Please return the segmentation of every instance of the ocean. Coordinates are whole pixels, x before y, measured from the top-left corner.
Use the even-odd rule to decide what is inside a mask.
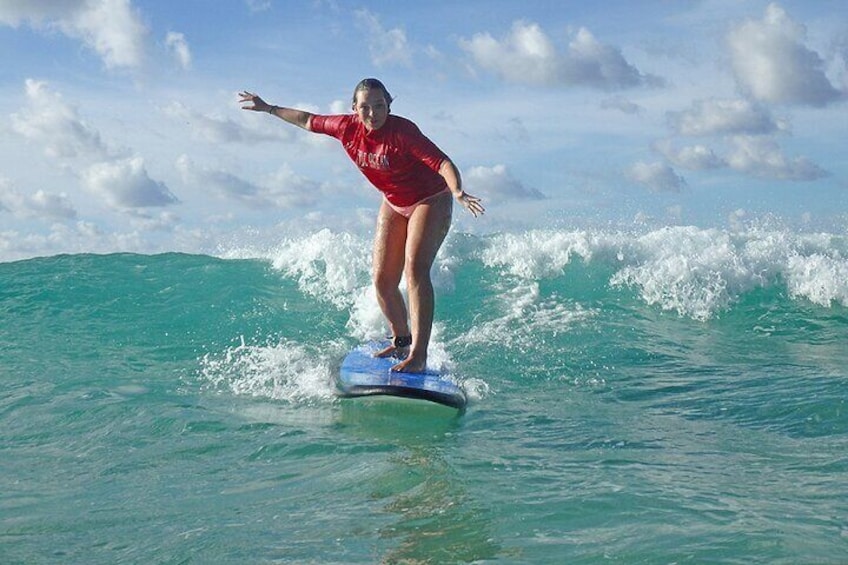
[[[6,564],[73,563],[313,563],[317,564],[570,563],[847,563],[848,547],[848,235],[763,227],[732,231],[681,226],[630,231],[553,229],[482,235],[451,232],[433,268],[438,303],[430,361],[462,383],[471,401],[465,413],[420,400],[336,398],[332,380],[346,351],[385,332],[369,280],[371,239],[366,235],[323,229],[261,247],[229,247],[210,254],[73,254],[0,263],[0,562]]]

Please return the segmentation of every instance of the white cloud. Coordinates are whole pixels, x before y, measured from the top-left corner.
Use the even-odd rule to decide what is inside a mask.
[[[351,109],[351,100],[334,100],[329,106],[329,111],[333,114],[343,114],[349,112]]]
[[[805,157],[790,159],[785,156],[776,142],[769,137],[757,136],[737,136],[732,139],[734,149],[727,158],[727,162],[732,169],[755,176],[783,180],[806,181],[814,180],[828,176],[827,172]]]
[[[95,252],[102,247],[100,239],[101,234],[92,224],[80,221],[75,224],[57,223],[51,225],[49,233],[24,233],[12,230],[0,231],[0,256],[5,260],[22,259],[40,255],[53,255],[59,253],[88,252]],[[114,248],[109,248],[102,251],[114,251]]]
[[[108,69],[138,67],[144,59],[144,46],[147,29],[129,0],[6,0],[0,4],[0,22],[15,26],[25,22],[36,28],[58,29],[67,36],[81,41],[100,56]]]
[[[172,54],[175,59],[182,69],[188,69],[191,67],[192,59],[191,51],[185,38],[184,34],[175,32],[169,32],[166,36],[165,44]]]
[[[184,183],[202,187],[207,190],[211,190],[228,199],[235,200],[253,208],[290,208],[315,205],[319,197],[320,189],[318,184],[296,175],[285,165],[279,170],[259,183],[255,183],[236,176],[224,170],[199,167],[185,154],[178,158],[175,166],[182,176]]]
[[[32,195],[28,195],[16,190],[8,189],[4,190],[0,183],[0,211],[5,210],[11,211],[14,215],[23,218],[38,218],[68,220],[77,218],[77,212],[65,192],[58,194],[39,190]]]
[[[245,0],[249,10],[254,13],[266,11],[271,8],[271,0]]]
[[[772,133],[785,128],[785,125],[773,119],[766,108],[745,99],[708,99],[694,101],[691,108],[682,112],[668,112],[668,119],[671,126],[678,134],[689,136],[700,136],[722,134],[761,134]]]
[[[66,193],[50,193],[39,189],[35,194],[25,199],[25,207],[29,213],[41,217],[47,217],[59,219],[76,219],[77,213]]]
[[[146,171],[143,159],[138,156],[128,158],[96,163],[81,173],[82,181],[84,187],[93,194],[102,198],[111,206],[118,209],[163,206],[173,204],[178,202],[177,198],[173,195],[164,183],[151,179]]]
[[[70,37],[78,37],[88,46],[94,49],[102,58],[107,68],[126,67],[137,67],[142,63],[144,56],[144,46],[147,30],[128,0],[102,0],[98,2],[86,2],[87,9],[77,14],[73,21],[62,25]]]
[[[237,122],[231,119],[206,115],[191,109],[179,102],[173,102],[161,108],[162,112],[169,117],[184,124],[189,128],[195,138],[215,144],[222,143],[243,142],[284,141],[291,140],[294,136],[294,132],[291,128],[282,127],[267,115],[259,116],[260,120],[247,120],[243,122]],[[253,126],[260,123],[262,126]]]
[[[52,91],[45,82],[27,79],[25,88],[26,104],[21,111],[10,116],[12,130],[28,140],[43,145],[46,155],[53,157],[71,158],[89,155],[104,157],[108,152],[100,137],[99,133],[80,119],[75,108],[65,103],[61,95]]]
[[[386,30],[375,15],[367,10],[362,9],[355,12],[359,27],[366,33],[370,53],[373,64],[378,67],[395,64],[406,66],[410,66],[412,62],[411,51],[404,30],[397,28]]]
[[[660,162],[646,163],[640,161],[631,166],[627,173],[628,178],[646,187],[652,192],[680,192],[686,185],[685,180],[674,171],[669,165]]]
[[[806,28],[793,20],[779,5],[772,3],[767,8],[763,19],[758,21],[750,20],[734,28],[729,34],[727,39],[730,50],[732,66],[739,86],[756,99],[768,102],[821,106],[845,98],[845,94],[833,87],[824,71],[825,64],[820,55],[806,46]]]
[[[691,170],[705,170],[721,168],[726,166],[726,162],[707,146],[700,144],[678,147],[673,146],[670,141],[662,141],[655,144],[655,148],[674,165],[680,167]]]
[[[16,27],[25,22],[29,22],[33,25],[39,25],[46,20],[61,20],[69,17],[75,12],[84,8],[86,0],[4,0],[0,5],[0,23]]]
[[[103,142],[97,130],[84,122],[73,107],[65,102],[60,94],[52,91],[45,82],[28,79],[26,83],[26,105],[23,110],[10,116],[12,130],[28,140],[42,145],[47,156],[71,160],[67,170],[77,175],[86,190],[104,199],[110,206],[122,210],[138,207],[162,206],[179,202],[164,183],[150,179],[141,156],[126,156],[126,152],[115,151]],[[35,212],[67,218],[75,214],[66,197],[40,191],[33,196],[18,200],[17,210]]]
[[[792,181],[810,181],[828,176],[829,173],[810,160],[804,157],[789,158],[785,156],[777,142],[771,136],[751,135],[739,135],[726,138],[731,147],[725,156],[719,156],[710,148],[702,144],[677,147],[669,140],[664,140],[654,144],[654,148],[671,163],[676,166],[691,170],[703,170],[727,168],[755,177]],[[632,179],[650,177],[648,169],[630,175]]]
[[[469,192],[477,196],[485,197],[500,201],[522,199],[541,199],[545,198],[544,194],[533,188],[526,187],[517,179],[510,174],[505,165],[499,164],[492,167],[476,166],[469,169],[464,179]]]
[[[261,188],[256,184],[249,182],[223,170],[198,167],[187,155],[181,155],[176,162],[175,166],[182,176],[183,182],[188,185],[199,186],[225,197],[241,201],[259,207],[268,203],[260,196]]]
[[[460,46],[472,56],[477,65],[511,82],[547,85],[586,86],[607,89],[616,89],[658,83],[658,78],[644,75],[634,66],[627,62],[618,48],[599,42],[588,29],[580,28],[573,37],[565,53],[558,52],[553,42],[538,24],[515,21],[511,30],[501,41],[497,40],[488,33],[477,33],[470,40],[460,39]]]
[[[613,109],[618,110],[626,114],[640,114],[644,109],[639,105],[620,96],[615,97],[607,98],[601,101],[600,106],[603,109]]]
[[[13,190],[11,182],[7,179],[1,176],[0,177],[0,212],[9,212],[12,210],[4,203],[4,199],[5,200],[13,198],[14,190]]]
[[[171,211],[158,209],[156,214],[152,214],[146,209],[134,209],[127,212],[127,216],[130,220],[133,227],[138,230],[147,232],[152,231],[166,232],[170,233],[178,230],[180,225],[180,217]]]
[[[89,221],[63,222],[52,223],[46,230],[39,233],[14,231],[0,231],[0,256],[5,260],[25,259],[35,256],[46,256],[61,253],[108,253],[118,251],[149,253],[153,252],[198,249],[197,244],[202,242],[202,237],[194,237],[192,233],[177,228],[168,229],[166,218],[161,221],[162,231],[166,232],[165,236],[158,237],[152,232],[156,227],[150,228],[130,215],[130,222],[125,222],[126,231],[116,231],[106,230],[94,222]]]

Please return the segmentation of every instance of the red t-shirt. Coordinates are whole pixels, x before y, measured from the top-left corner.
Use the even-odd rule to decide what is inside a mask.
[[[384,125],[376,130],[368,132],[357,116],[352,114],[339,115],[313,115],[310,124],[311,131],[332,136],[340,140],[349,156],[370,182],[382,193],[391,204],[398,206],[410,206],[423,199],[438,193],[446,188],[445,180],[437,172],[447,156],[409,120],[398,116],[389,115]]]

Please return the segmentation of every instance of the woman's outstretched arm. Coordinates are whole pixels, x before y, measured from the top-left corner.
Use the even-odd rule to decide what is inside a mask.
[[[310,131],[310,126],[312,114],[305,111],[290,108],[271,105],[266,102],[259,96],[248,91],[240,92],[240,103],[251,103],[251,106],[242,106],[242,109],[246,110],[269,113],[289,123]]]

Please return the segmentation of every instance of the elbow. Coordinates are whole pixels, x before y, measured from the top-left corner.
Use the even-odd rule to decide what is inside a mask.
[[[462,191],[462,181],[459,171],[455,165],[450,159],[446,158],[441,164],[439,168],[439,173],[445,181],[448,187],[455,196]]]
[[[459,170],[455,165],[449,158],[445,158],[442,162],[439,168],[439,173],[447,179],[450,176],[454,177],[459,181],[460,175]]]

